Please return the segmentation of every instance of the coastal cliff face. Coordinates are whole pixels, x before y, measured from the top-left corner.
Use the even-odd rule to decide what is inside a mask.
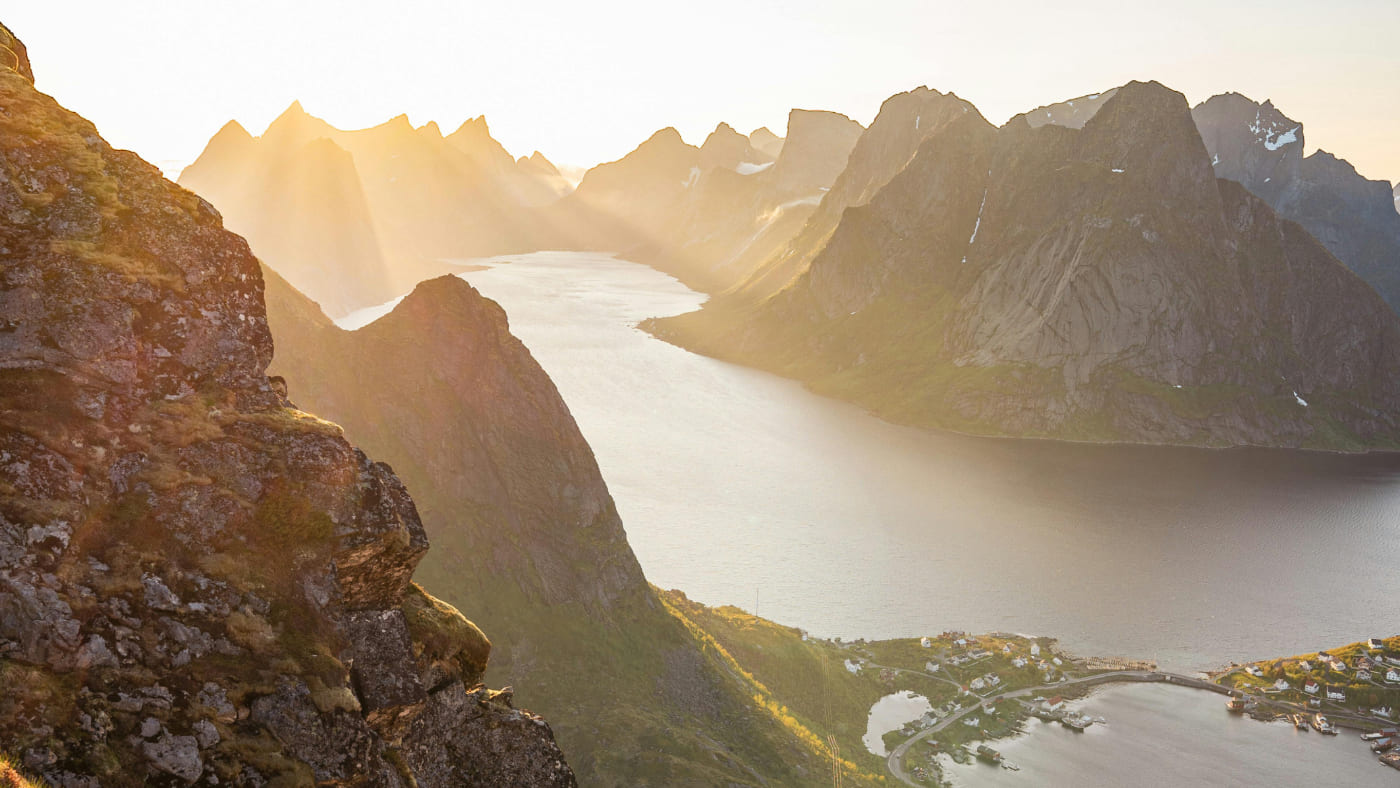
[[[1400,325],[1384,303],[1307,232],[1232,181],[1217,178],[1183,97],[1155,83],[1132,83],[1117,90],[1079,129],[1046,123],[1034,129],[1022,115],[997,130],[973,112],[959,113],[919,145],[918,154],[864,205],[850,207],[794,284],[757,306],[731,303],[655,324],[655,331],[700,349],[783,371],[825,392],[850,398],[896,420],[981,433],[1075,439],[1224,446],[1259,445],[1354,449],[1395,446],[1400,439]]]
[[[448,602],[466,609],[495,640],[488,681],[515,685],[520,701],[547,716],[582,783],[593,785],[806,785],[830,768],[826,753],[753,702],[752,691],[676,618],[645,581],[592,453],[552,382],[510,330],[503,310],[456,276],[424,281],[387,315],[355,332],[342,331],[324,318],[314,304],[273,275],[267,278],[269,319],[278,342],[274,371],[297,372],[289,393],[297,403],[337,419],[357,443],[390,462],[413,491],[433,547],[417,576]]]
[[[1395,196],[1387,182],[1370,180],[1359,174],[1348,162],[1320,149],[1304,157],[1304,124],[1291,120],[1266,100],[1261,104],[1235,93],[1215,96],[1194,108],[1192,114],[1212,160],[1216,174],[1242,184],[1252,193],[1269,204],[1282,217],[1299,223],[1341,261],[1379,292],[1394,310],[1400,307],[1400,215],[1395,210]]]
[[[160,784],[574,785],[573,777],[545,722],[510,706],[510,696],[480,688],[491,645],[472,623],[410,581],[429,544],[413,501],[393,471],[352,446],[337,426],[289,406],[280,383],[264,375],[273,353],[258,262],[208,203],[161,178],[156,168],[105,143],[90,124],[33,89],[26,62],[0,70],[0,152],[6,175],[0,189],[0,585],[0,748],[55,786]]]

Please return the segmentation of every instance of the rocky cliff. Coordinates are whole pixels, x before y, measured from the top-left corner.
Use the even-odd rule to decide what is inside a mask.
[[[644,579],[592,453],[547,375],[511,333],[503,310],[456,276],[424,281],[386,316],[352,333],[335,328],[310,302],[273,275],[268,278],[268,316],[278,343],[274,370],[297,371],[291,393],[298,403],[336,418],[356,441],[391,462],[413,491],[434,547],[419,570],[420,579],[448,602],[461,606],[496,640],[487,679],[520,687],[517,698],[547,715],[582,782],[594,785],[804,785],[826,770],[825,752],[753,704],[750,689],[670,613]]]
[[[790,286],[758,305],[725,304],[660,323],[655,330],[704,350],[787,372],[826,392],[853,399],[897,420],[972,432],[1076,439],[1226,446],[1239,444],[1353,449],[1396,446],[1400,438],[1400,324],[1381,300],[1310,235],[1233,181],[1218,178],[1182,96],[1154,83],[1132,83],[1117,90],[1079,129],[1015,118],[998,130],[973,112],[952,111],[905,165],[884,157],[891,178],[863,206],[854,200],[824,242],[797,252],[812,260]],[[864,139],[828,200],[857,165]]]
[[[1395,209],[1395,196],[1387,182],[1370,180],[1359,174],[1348,162],[1320,149],[1304,157],[1304,125],[1287,117],[1268,101],[1258,103],[1236,93],[1215,96],[1194,108],[1192,114],[1210,155],[1217,175],[1243,184],[1250,192],[1267,202],[1281,217],[1297,222],[1382,295],[1392,308],[1400,308],[1400,216]]]
[[[257,260],[208,203],[167,181],[132,153],[110,149],[91,125],[33,89],[25,59],[0,70],[0,146],[5,175],[0,195],[0,565],[0,747],[55,785],[573,785],[573,777],[543,720],[512,708],[509,696],[479,686],[491,645],[475,626],[410,581],[429,544],[414,503],[393,471],[350,445],[339,427],[290,406],[280,382],[264,374],[273,354]]]

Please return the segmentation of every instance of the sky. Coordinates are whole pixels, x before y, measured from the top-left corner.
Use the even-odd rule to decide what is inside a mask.
[[[470,117],[485,113],[495,137],[517,156],[537,149],[559,164],[586,166],[619,158],[659,128],[673,126],[696,145],[722,120],[745,132],[766,125],[781,134],[792,107],[840,111],[868,125],[885,97],[921,85],[958,93],[996,124],[1031,108],[1140,79],[1155,79],[1183,92],[1193,104],[1227,90],[1274,102],[1285,114],[1305,124],[1307,152],[1322,148],[1351,161],[1367,178],[1400,180],[1400,0],[1189,0],[1136,3],[1119,0],[959,0],[715,0],[699,3],[680,0],[520,0],[486,3],[469,0],[185,2],[46,1],[7,4],[0,17],[28,47],[39,88],[94,122],[107,139],[171,171],[195,159],[209,137],[233,117],[256,135],[293,100],[340,128],[364,128],[405,112],[416,126],[435,119],[446,133]]]

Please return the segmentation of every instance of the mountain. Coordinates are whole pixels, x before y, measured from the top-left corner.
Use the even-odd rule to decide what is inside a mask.
[[[793,234],[785,245],[774,251],[735,286],[743,300],[756,300],[768,297],[785,287],[810,264],[812,253],[821,247],[839,222],[845,209],[862,205],[908,163],[923,140],[952,120],[976,109],[951,93],[944,94],[921,86],[915,90],[895,95],[885,101],[870,128],[857,135],[843,165],[833,178],[829,191],[820,196],[819,203],[798,233]]]
[[[414,493],[433,547],[418,576],[448,603],[470,608],[474,618],[496,641],[486,679],[519,687],[516,698],[550,717],[561,745],[585,785],[802,785],[831,768],[825,748],[809,730],[802,736],[753,701],[753,689],[673,615],[644,579],[596,462],[565,404],[527,349],[510,332],[504,312],[457,276],[423,281],[386,316],[354,332],[341,331],[276,275],[268,275],[269,320],[278,344],[273,369],[298,373],[290,388],[297,402],[338,418],[350,436],[392,463]],[[877,762],[847,771],[852,784],[870,784]],[[377,385],[363,386],[365,371],[373,370]]]
[[[866,195],[881,179],[857,175],[896,173],[865,202],[849,197],[832,231],[815,226],[826,210],[814,215],[790,254],[811,261],[787,286],[764,300],[723,299],[702,311],[649,324],[658,334],[712,354],[771,369],[802,379],[817,390],[856,401],[893,420],[978,433],[1088,440],[1223,446],[1262,445],[1354,450],[1396,446],[1400,433],[1400,322],[1373,290],[1339,263],[1317,240],[1236,183],[1217,177],[1184,97],[1153,82],[1120,87],[1080,129],[1014,118],[999,129],[947,102],[907,164],[900,144],[867,161],[864,150],[884,124],[872,123],[823,205],[841,195]],[[904,133],[931,120],[917,114]]]
[[[590,169],[575,192],[547,209],[546,223],[559,234],[537,247],[617,251],[667,272],[699,290],[720,291],[747,279],[752,269],[789,240],[803,225],[843,166],[863,128],[847,117],[832,112],[793,110],[789,115],[788,132],[775,160],[726,124],[720,124],[699,149],[685,143],[674,129],[661,130],[624,158]]]
[[[1212,159],[1216,175],[1239,182],[1270,205],[1281,217],[1298,222],[1345,264],[1376,289],[1393,309],[1400,308],[1400,221],[1390,183],[1365,179],[1346,161],[1320,149],[1304,157],[1304,125],[1289,118],[1267,101],[1261,104],[1234,92],[1212,97],[1191,112]]]
[[[335,316],[387,301],[443,267],[437,260],[517,251],[534,237],[532,208],[555,200],[568,186],[542,156],[520,164],[492,137],[484,118],[474,118],[445,139],[434,122],[415,129],[404,115],[368,129],[343,131],[307,113],[296,101],[256,139],[232,123],[212,139],[199,159],[181,174],[181,183],[209,199],[227,216],[231,228],[246,234],[256,253]]]
[[[751,145],[771,158],[776,159],[781,151],[784,139],[779,137],[766,127],[760,127],[749,134],[749,141]]]
[[[381,300],[393,289],[389,268],[383,254],[360,177],[351,154],[326,137],[298,138],[261,156],[258,141],[233,120],[212,139],[200,157],[181,174],[181,184],[194,191],[217,198],[228,226],[245,237],[264,261],[317,298],[331,314],[341,315]]]
[[[429,545],[413,500],[389,466],[369,459],[334,425],[290,406],[281,381],[265,375],[273,354],[258,261],[206,201],[163,179],[155,167],[105,144],[92,125],[34,89],[25,60],[0,69],[0,151],[9,177],[0,186],[0,244],[6,249],[0,284],[0,748],[53,785],[517,785],[570,786],[576,783],[544,720],[511,707],[510,694],[480,687],[491,644],[475,625],[410,581]],[[24,52],[2,27],[6,51]]]
[[[1394,202],[1398,213],[1400,213],[1400,182],[1397,182],[1393,190]]]

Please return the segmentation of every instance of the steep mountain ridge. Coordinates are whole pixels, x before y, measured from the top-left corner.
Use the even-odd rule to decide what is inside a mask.
[[[1396,445],[1400,326],[1371,289],[1344,269],[1316,240],[1230,180],[1218,180],[1184,98],[1154,83],[1132,83],[1117,90],[1079,130],[1015,118],[997,130],[974,113],[959,113],[920,144],[917,155],[865,204],[847,209],[825,243],[803,251],[812,263],[790,286],[756,306],[728,303],[652,324],[655,331],[707,352],[779,370],[899,420],[972,432],[1076,439],[1212,445],[1276,445],[1347,449]]]
[[[1261,104],[1237,93],[1216,95],[1193,109],[1192,115],[1211,155],[1217,176],[1233,179],[1269,204],[1281,216],[1299,223],[1360,277],[1372,285],[1394,309],[1400,308],[1400,221],[1390,183],[1363,178],[1348,162],[1320,149],[1304,157],[1304,125],[1287,117],[1267,100]]]
[[[273,355],[258,261],[207,202],[161,178],[158,169],[105,143],[92,125],[32,88],[31,74],[0,67],[0,153],[6,175],[0,186],[0,327],[0,746],[51,783],[64,786],[337,784],[446,786],[467,784],[574,785],[575,780],[543,719],[510,708],[510,696],[480,687],[491,644],[472,623],[410,581],[428,545],[414,502],[392,470],[350,445],[339,427],[293,408],[265,370]]]
[[[825,751],[810,732],[803,738],[752,703],[751,690],[677,620],[645,582],[591,451],[549,379],[510,330],[503,310],[456,276],[424,281],[388,314],[355,332],[342,331],[325,319],[310,301],[270,274],[267,301],[279,352],[272,369],[300,373],[291,390],[298,402],[338,418],[353,438],[391,462],[414,491],[433,547],[418,576],[450,603],[466,606],[496,641],[487,680],[520,686],[517,698],[546,714],[582,781],[596,785],[802,785],[829,768]],[[870,778],[851,766],[847,781],[866,785]],[[366,370],[374,370],[375,386],[363,386]]]

